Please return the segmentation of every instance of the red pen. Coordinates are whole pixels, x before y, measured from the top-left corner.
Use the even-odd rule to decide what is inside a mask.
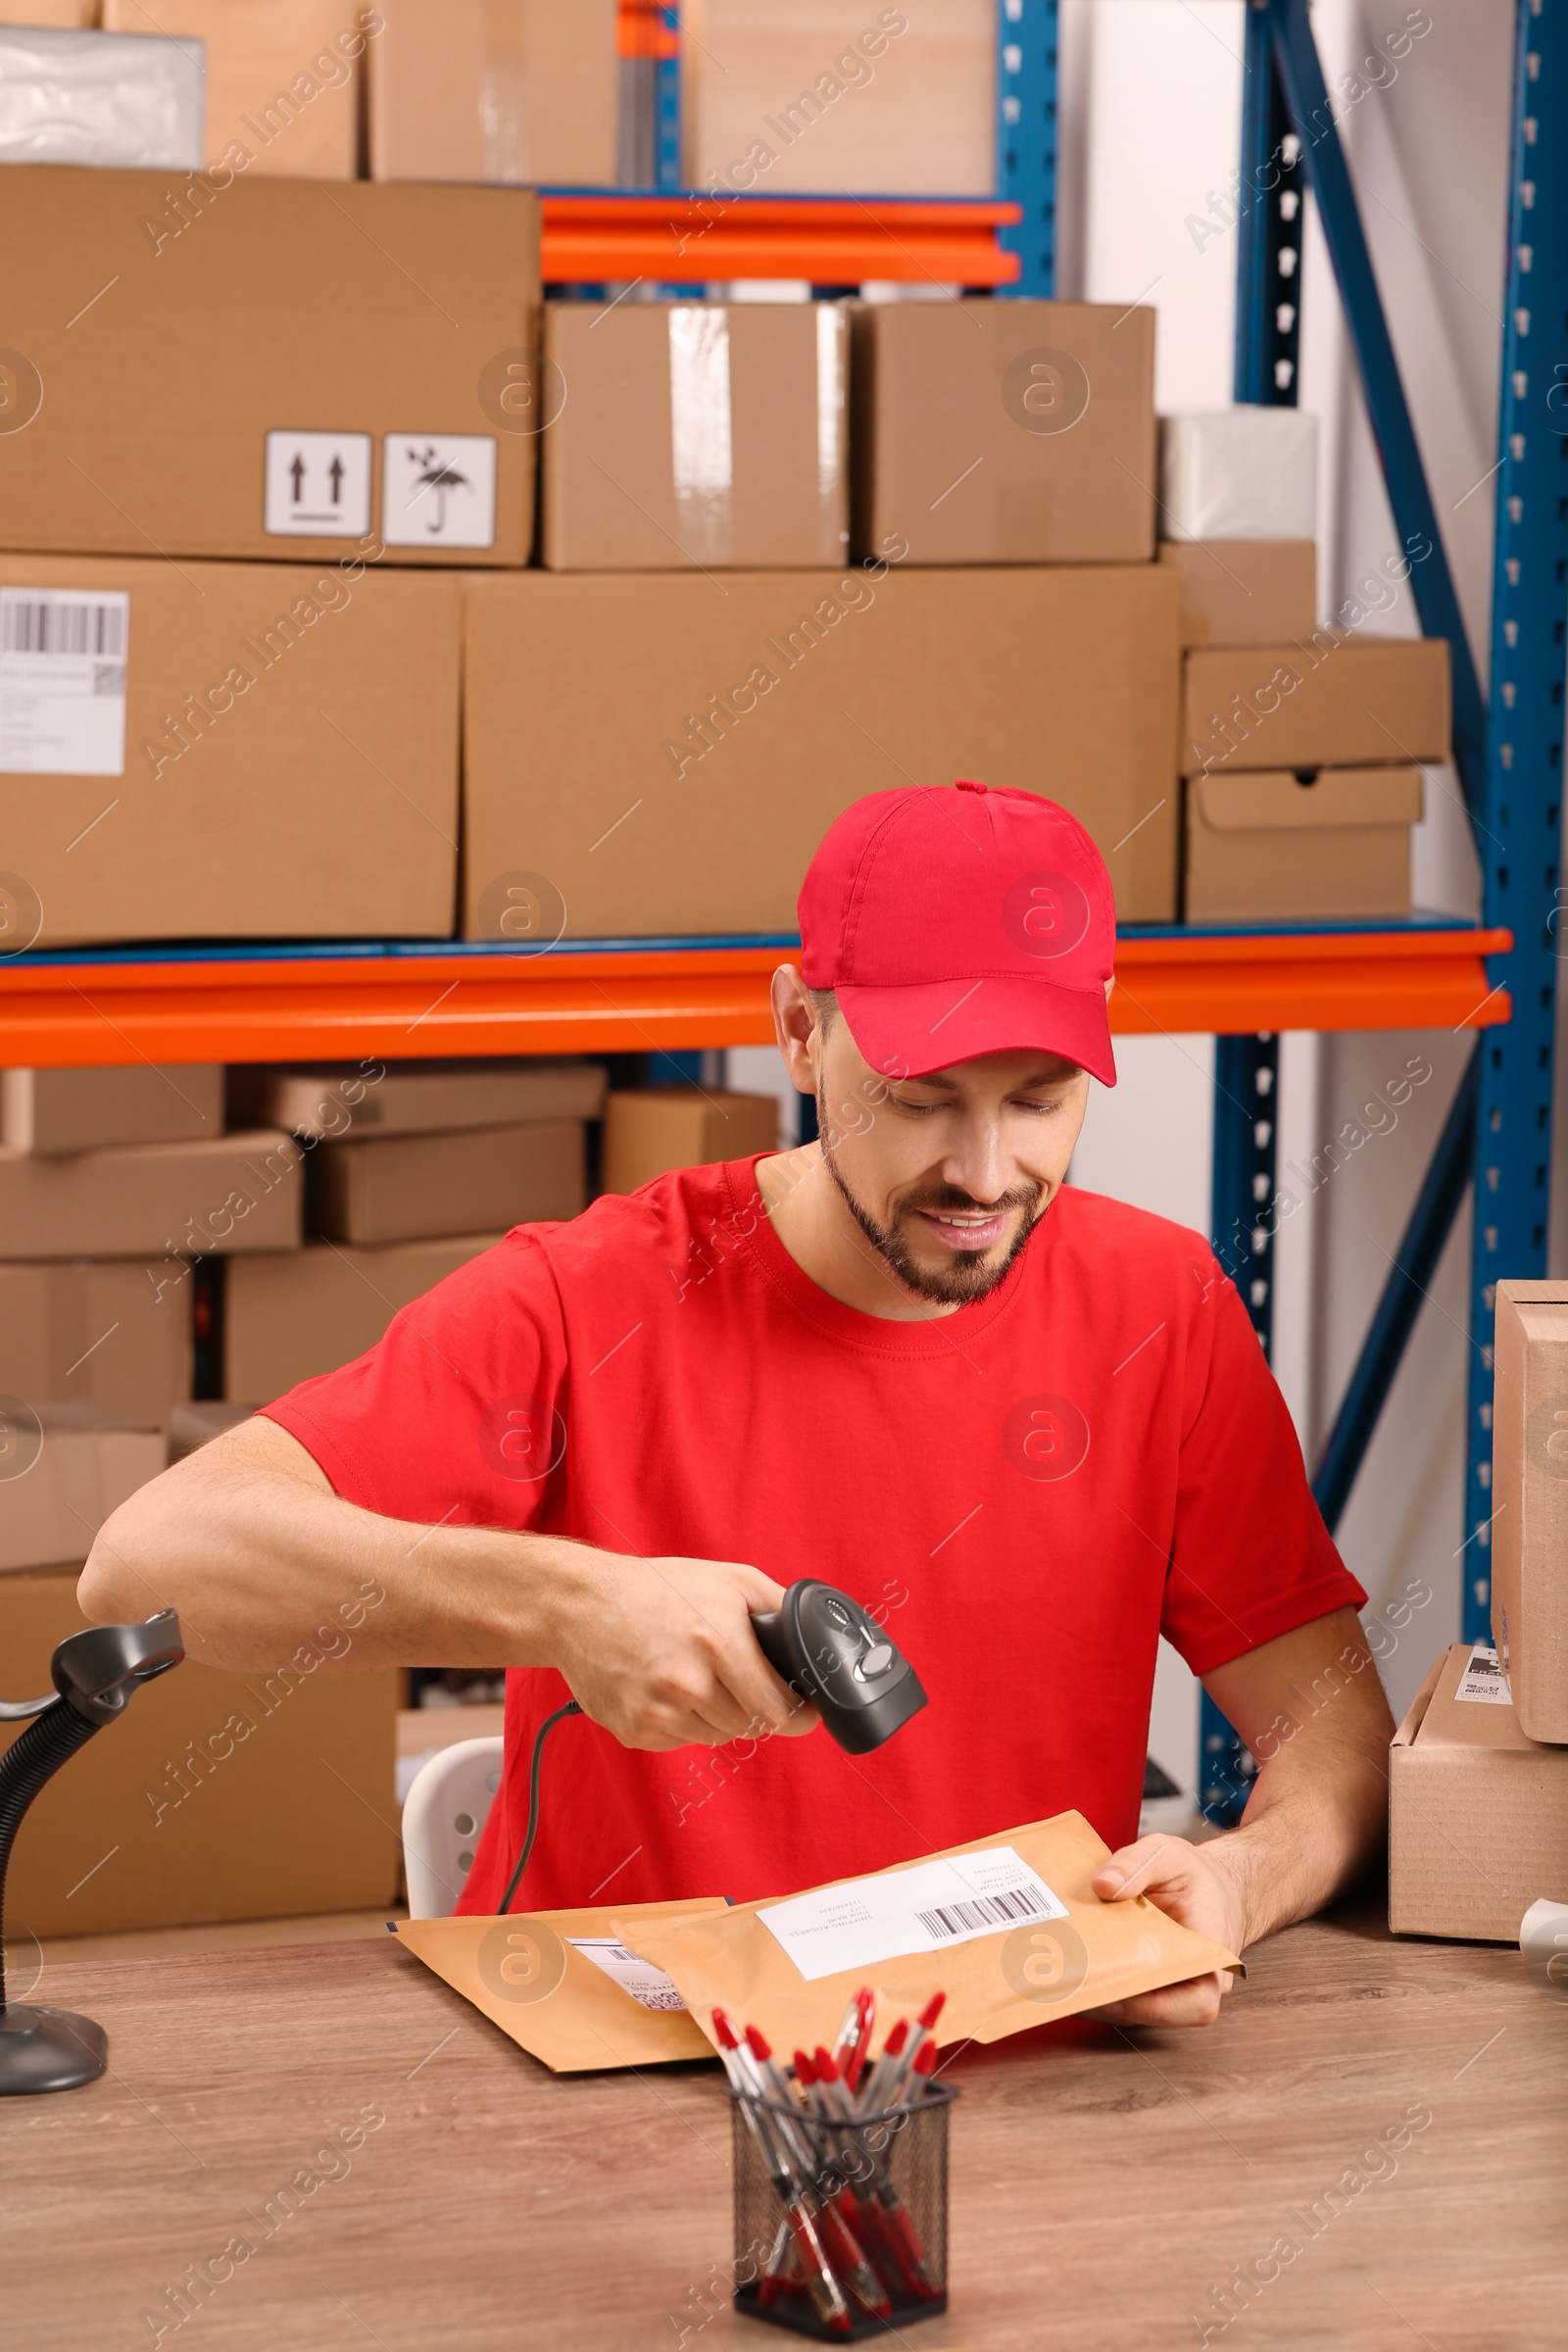
[[[942,2291],[932,2277],[928,2259],[884,2164],[871,2148],[863,2131],[856,2135],[871,2163],[873,2189],[880,2209],[880,2218],[895,2248],[908,2289],[922,2300],[935,2299]],[[830,2054],[820,2046],[814,2054],[813,2064],[818,2082],[824,2086],[825,2104],[847,2120],[854,2120],[858,2111],[851,2105]]]
[[[783,2122],[766,2114],[767,2087],[753,2053],[741,2040],[726,2013],[715,2007],[711,2018],[721,2056],[764,2166],[781,2203],[804,2271],[806,2289],[824,2328],[834,2334],[848,2334],[853,2325],[853,2315],[829,2260],[816,2223],[820,2209],[810,2188],[796,2176],[783,2134]]]
[[[834,2194],[824,2180],[808,2137],[803,2133],[801,2139],[808,2151],[808,2169],[813,2176],[820,2200],[818,2216],[822,2237],[833,2265],[861,2306],[880,2318],[890,2317],[892,2308]],[[788,2079],[772,2058],[770,2046],[758,2028],[750,2024],[746,2030],[746,2043],[763,2081],[781,2102],[793,2104]]]
[[[899,2018],[890,2031],[882,2052],[865,2079],[857,2105],[861,2112],[873,2112],[887,2103],[883,2094],[885,2085],[893,2079],[909,2031],[907,2021]]]
[[[896,2071],[881,2087],[880,2094],[883,2105],[892,2105],[896,2103],[922,2047],[935,2046],[932,2040],[932,2029],[945,2003],[946,1994],[939,1990],[926,2005],[905,2042]]]
[[[845,2081],[852,2093],[855,2091],[868,2056],[874,2012],[874,1995],[869,1987],[861,1987],[856,1994],[844,2018],[833,2050],[833,2056],[842,2069]]]

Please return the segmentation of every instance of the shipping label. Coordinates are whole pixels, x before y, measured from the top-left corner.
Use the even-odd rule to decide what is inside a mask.
[[[0,772],[117,777],[124,773],[128,592],[0,587]]]
[[[1010,1845],[1000,1847],[935,1859],[903,1869],[844,1883],[760,1909],[757,1915],[808,1982],[856,1969],[869,1969],[891,1958],[935,1951],[1012,1930],[1024,1923],[1066,1917],[1067,1907]]]

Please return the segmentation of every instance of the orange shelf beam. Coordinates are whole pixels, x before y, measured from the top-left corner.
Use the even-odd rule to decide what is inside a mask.
[[[855,285],[870,278],[991,286],[1013,283],[1020,271],[1018,257],[1004,250],[995,232],[1021,220],[1018,206],[999,201],[743,198],[694,192],[657,195],[546,194],[542,199],[542,276],[547,283],[620,281],[701,282],[738,278],[794,278],[826,285]]]
[[[427,955],[311,956],[156,963],[0,964],[0,1066],[162,1063],[682,1050],[771,1042],[768,977],[787,952],[769,948],[618,951],[533,956],[443,954],[437,947]],[[1512,944],[1502,930],[1122,940],[1110,1023],[1120,1033],[1488,1027],[1508,1018],[1508,996],[1489,985],[1484,959]]]

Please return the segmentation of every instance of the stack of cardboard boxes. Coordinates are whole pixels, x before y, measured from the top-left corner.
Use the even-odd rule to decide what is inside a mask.
[[[336,1368],[374,1345],[395,1313],[522,1221],[572,1217],[587,1203],[587,1122],[602,1110],[606,1076],[599,1065],[562,1059],[533,1063],[369,1063],[357,1070],[234,1069],[228,1078],[231,1116],[262,1119],[288,1131],[303,1177],[309,1242],[286,1252],[256,1255],[225,1287],[222,1347],[224,1395],[232,1400],[264,1404],[300,1381]]]
[[[8,1070],[0,1075],[0,1637],[8,1696],[48,1689],[52,1649],[84,1622],[74,1600],[77,1568],[108,1514],[165,1465],[168,1427],[191,1390],[193,1253],[230,1257],[298,1248],[304,1187],[289,1138],[269,1127],[225,1133],[220,1069],[136,1067],[120,1070]],[[386,1671],[318,1678],[325,1656],[353,1640],[348,1624],[335,1624],[266,1675],[241,1676],[195,1663],[159,1682],[113,1740],[92,1747],[43,1793],[11,1870],[7,1920],[12,1934],[52,1935],[385,1903],[396,1887],[396,1843],[368,1806],[386,1812],[400,1677]],[[148,1612],[159,1605],[158,1562],[132,1563],[145,1578]]]
[[[1389,564],[1342,605],[1335,627],[1317,626],[1315,564],[1315,419],[1292,409],[1243,409],[1165,419],[1162,438],[1160,560],[1181,579],[1185,648],[1181,759],[1185,799],[1183,913],[1196,922],[1407,915],[1411,903],[1411,829],[1423,811],[1422,766],[1448,757],[1448,653],[1441,641],[1377,633],[1377,623],[1409,601],[1406,585],[1418,549]]]
[[[1392,1755],[1390,1920],[1397,1933],[1506,1941],[1519,1941],[1524,1914],[1540,1900],[1568,1905],[1568,1285],[1547,1281],[1505,1281],[1496,1286],[1492,1519],[1481,1532],[1480,1557],[1491,1557],[1493,1643],[1456,1644],[1435,1662],[1396,1735]]]

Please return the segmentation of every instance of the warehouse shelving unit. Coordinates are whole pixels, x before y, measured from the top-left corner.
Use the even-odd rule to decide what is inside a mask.
[[[1475,672],[1303,0],[1250,0],[1247,32],[1236,397],[1294,402],[1298,368],[1301,198],[1313,193],[1344,299],[1397,529],[1432,544],[1411,577],[1423,627],[1453,645],[1455,754],[1485,873],[1482,925],[1421,917],[1407,924],[1136,929],[1120,938],[1112,1024],[1123,1033],[1208,1031],[1217,1037],[1213,1238],[1267,1347],[1274,1304],[1270,1236],[1258,1209],[1274,1193],[1278,1033],[1286,1029],[1475,1028],[1477,1051],[1401,1246],[1315,1483],[1332,1525],[1348,1494],[1429,1278],[1466,1191],[1478,1197],[1472,1298],[1465,1632],[1487,1624],[1493,1297],[1496,1276],[1544,1272],[1549,1168],[1568,566],[1568,0],[1518,0],[1489,705]],[[61,1063],[704,1049],[767,1041],[767,972],[795,943],[784,938],[560,943],[549,953],[425,941],[35,953],[0,956],[0,1063]],[[544,276],[562,286],[795,277],[828,290],[881,277],[1049,296],[1055,285],[1056,0],[998,0],[997,197],[987,200],[782,198],[680,189],[678,11],[662,0],[633,0],[653,68],[655,190],[544,195]],[[1204,1800],[1223,1819],[1245,1795],[1248,1762],[1211,1709],[1204,1722]]]

